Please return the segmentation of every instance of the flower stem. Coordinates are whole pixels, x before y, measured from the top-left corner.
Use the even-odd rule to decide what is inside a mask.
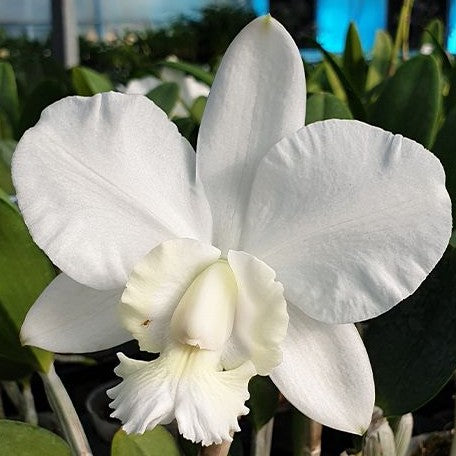
[[[274,418],[271,418],[262,428],[257,431],[253,432],[252,441],[251,456],[268,456],[271,450],[273,430],[274,422]]]
[[[40,374],[42,379],[49,402],[52,408],[56,414],[63,431],[72,451],[72,454],[79,456],[92,456],[91,450],[82,426],[75,410],[72,402],[63,384],[55,371],[53,363],[50,367],[49,372]]]
[[[31,389],[30,380],[28,379],[22,381],[23,390],[22,391],[23,408],[24,418],[27,423],[34,425],[38,425],[38,418],[35,406],[35,401]]]
[[[230,442],[225,441],[220,444],[215,444],[208,446],[203,446],[199,452],[199,456],[227,456],[230,448],[231,442]]]

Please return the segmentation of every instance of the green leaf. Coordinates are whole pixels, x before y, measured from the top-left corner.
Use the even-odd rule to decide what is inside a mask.
[[[366,89],[370,90],[379,85],[387,76],[392,53],[392,48],[393,46],[391,36],[385,31],[380,30],[377,31],[374,45],[372,53],[372,59],[369,65],[366,84]]]
[[[452,235],[450,239],[449,245],[455,248],[456,248],[456,231],[453,231]]]
[[[18,135],[19,137],[29,128],[35,125],[38,120],[44,108],[66,96],[67,94],[67,90],[63,83],[55,80],[45,80],[40,82],[25,101],[19,123],[19,128]]]
[[[6,193],[11,194],[15,193],[11,177],[11,159],[17,143],[13,140],[0,140],[0,189],[3,189]]]
[[[343,70],[352,87],[360,94],[364,92],[366,85],[367,70],[368,68],[364,57],[360,39],[356,26],[352,23],[350,23],[347,33],[345,47],[343,57]]]
[[[257,431],[263,427],[274,415],[277,409],[279,400],[279,392],[277,388],[269,377],[259,376],[257,375],[251,379],[248,386],[250,397],[248,404],[250,410],[249,417],[255,430]]]
[[[442,48],[444,45],[445,31],[443,21],[437,18],[434,18],[427,24],[423,32],[421,39],[421,46],[428,44],[434,46],[436,41]]]
[[[377,403],[384,411],[386,415],[401,415],[417,409],[433,397],[449,380],[456,366],[456,294],[456,249],[449,247],[442,259],[416,292],[390,311],[370,322],[364,334],[364,339],[374,373]]]
[[[14,139],[15,135],[13,126],[6,113],[1,107],[0,110],[0,139],[6,140],[9,139]]]
[[[431,42],[434,49],[432,54],[437,60],[440,64],[443,73],[446,78],[449,79],[453,68],[452,63],[449,56],[440,42],[438,38],[434,35],[432,31],[428,30],[424,30],[429,37],[430,42]]]
[[[448,94],[445,98],[444,103],[445,101],[445,107],[447,112],[449,112],[455,105],[456,107],[456,65],[454,66],[453,66],[448,76],[449,89]]]
[[[11,125],[15,127],[18,120],[19,110],[19,102],[16,81],[14,71],[10,63],[6,62],[0,62],[0,109],[5,112]]]
[[[313,93],[324,92],[329,90],[329,86],[328,82],[326,65],[324,61],[313,67],[306,64],[306,81],[307,89],[308,93]]]
[[[93,70],[82,66],[79,67],[76,67],[71,70],[71,78],[73,86],[77,95],[86,96],[91,96],[98,93],[112,91],[114,87],[108,77]]]
[[[28,347],[22,347],[19,338],[20,329],[27,312],[42,291],[55,276],[54,268],[42,251],[34,244],[18,210],[9,202],[8,197],[4,192],[0,191],[0,316],[0,364],[3,358],[9,362],[28,365],[35,370],[46,372],[52,360],[52,354],[39,349]],[[17,376],[22,376],[22,369],[18,369]],[[16,375],[14,371],[10,375]],[[0,371],[5,371],[4,367]]]
[[[327,58],[324,58],[323,62],[325,70],[326,77],[329,85],[333,94],[339,99],[344,102],[347,102],[347,98],[346,91],[338,75],[334,69],[334,66],[329,62]],[[338,63],[335,61],[336,65]]]
[[[309,38],[303,38],[303,45],[311,48],[318,49],[324,56],[325,60],[327,63],[327,68],[330,68],[337,78],[346,95],[347,101],[354,118],[361,120],[366,120],[366,111],[358,95],[346,77],[333,56],[324,49],[323,49],[321,45],[314,40]],[[328,73],[328,79],[331,77]]]
[[[452,201],[453,211],[453,225],[455,225],[456,219],[456,136],[455,132],[456,118],[456,106],[454,106],[448,115],[444,123],[438,133],[434,144],[432,150],[436,156],[440,159],[444,168],[446,176],[446,186]]]
[[[169,116],[176,105],[179,97],[179,88],[177,84],[173,82],[165,82],[148,92],[147,97],[151,100],[165,112]]]
[[[179,61],[175,62],[171,61],[161,61],[157,63],[159,65],[181,71],[194,77],[198,80],[205,83],[210,86],[212,85],[214,78],[213,74],[204,70],[200,67],[196,65],[190,63]]]
[[[198,125],[200,125],[206,104],[208,98],[204,96],[200,96],[194,101],[190,111],[192,118],[196,121]]]
[[[370,118],[371,123],[394,133],[399,133],[406,137],[413,139],[427,147],[432,144],[438,118],[440,103],[440,74],[438,66],[434,58],[430,56],[420,55],[403,64],[398,70],[395,75],[388,80],[377,100],[372,106]]]
[[[70,456],[70,449],[68,445],[62,438],[51,432],[42,428],[18,421],[0,420],[0,455],[41,456]]]
[[[310,96],[307,100],[306,109],[306,125],[318,121],[335,118],[338,119],[352,119],[352,116],[347,106],[340,99],[333,95],[328,93],[319,93]]]
[[[163,426],[156,426],[153,430],[149,430],[141,434],[128,434],[122,430],[117,431],[112,441],[111,456],[180,456],[180,452],[178,447],[171,434]]]
[[[194,148],[196,148],[196,144],[198,131],[198,125],[193,118],[189,117],[183,118],[173,118],[172,121],[177,125],[178,129],[182,136],[183,136],[191,143]]]

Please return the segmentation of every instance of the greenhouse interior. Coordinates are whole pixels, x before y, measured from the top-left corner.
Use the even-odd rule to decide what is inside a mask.
[[[0,5],[0,456],[456,456],[456,235],[454,230],[456,191],[456,0],[1,0]]]

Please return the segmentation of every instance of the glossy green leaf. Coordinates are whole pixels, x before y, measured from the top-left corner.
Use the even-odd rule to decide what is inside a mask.
[[[12,155],[16,146],[16,141],[12,140],[4,140],[0,139],[0,189],[9,194],[14,194],[14,189],[11,177],[11,163]]]
[[[22,347],[19,340],[20,328],[27,312],[44,288],[56,276],[53,266],[44,254],[33,242],[18,210],[10,203],[6,194],[0,191],[0,317],[0,365],[2,359],[11,363],[30,365],[34,370],[47,371],[52,360],[52,354],[42,350],[29,347]],[[10,372],[10,377],[16,375],[20,377],[24,371],[18,368],[18,372]],[[5,370],[5,368],[0,368],[0,372]]]
[[[111,456],[180,456],[180,451],[172,435],[162,426],[156,426],[153,430],[149,430],[141,434],[128,434],[120,429],[114,436],[111,448]]]
[[[416,409],[431,399],[448,381],[456,367],[456,249],[449,247],[443,258],[415,293],[390,311],[370,322],[364,333],[364,339],[374,373],[377,403],[384,411],[386,415],[401,415]]]
[[[110,80],[106,76],[88,68],[80,66],[81,67],[76,67],[71,70],[71,78],[73,86],[77,95],[86,96],[91,96],[95,94],[108,91],[113,90],[113,86]]]
[[[306,105],[306,125],[318,121],[335,118],[338,119],[352,119],[352,116],[346,104],[341,101],[340,99],[333,95],[328,93],[320,93],[311,95],[307,100]]]
[[[350,23],[347,33],[343,58],[343,70],[352,87],[360,94],[364,92],[366,85],[367,70],[368,68],[364,56],[358,32],[356,26],[352,23]]]
[[[250,381],[248,387],[250,395],[250,398],[247,405],[250,409],[249,418],[255,430],[257,431],[263,427],[274,415],[277,409],[279,400],[279,392],[277,388],[269,377],[259,376],[255,376]]]
[[[214,78],[213,74],[204,70],[200,67],[196,65],[189,63],[181,61],[166,61],[168,60],[157,63],[159,65],[181,71],[194,77],[198,80],[205,83],[210,86],[212,85]]]
[[[6,62],[0,62],[0,109],[5,112],[11,125],[15,126],[18,120],[19,110],[19,102],[16,81],[13,69],[10,63]]]
[[[200,96],[194,101],[192,106],[191,107],[190,111],[192,118],[196,121],[198,125],[200,125],[206,104],[208,98],[204,96]]]
[[[366,84],[366,89],[370,90],[377,86],[387,77],[389,66],[391,60],[392,48],[393,46],[391,37],[386,31],[378,30],[376,34],[372,55],[372,59],[369,65]]]
[[[161,84],[152,90],[146,96],[151,100],[165,112],[169,116],[176,105],[179,97],[179,88],[177,84],[173,82],[166,82]]]
[[[454,106],[448,115],[437,135],[436,140],[432,148],[435,155],[440,159],[445,170],[446,178],[446,186],[451,198],[453,209],[453,225],[455,225],[456,219],[456,136],[455,132],[456,120],[456,106]]]
[[[0,454],[5,456],[9,455],[14,456],[70,456],[70,449],[67,443],[59,436],[45,429],[18,421],[0,420]]]
[[[20,137],[27,129],[35,125],[38,120],[44,108],[66,96],[67,94],[67,90],[63,83],[55,80],[45,80],[40,82],[32,92],[25,100],[19,122],[18,136]]]
[[[380,95],[372,107],[370,118],[372,124],[394,133],[399,133],[428,147],[432,144],[440,107],[440,74],[438,66],[434,58],[430,56],[420,55],[403,64],[398,70],[394,76],[387,81]]]

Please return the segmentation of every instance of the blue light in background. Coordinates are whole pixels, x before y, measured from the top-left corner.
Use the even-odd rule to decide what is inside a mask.
[[[449,0],[448,17],[448,26],[447,49],[451,54],[456,54],[456,0]]]
[[[328,51],[337,53],[341,53],[344,48],[346,33],[350,22],[355,22],[361,39],[363,50],[367,52],[371,50],[374,42],[376,29],[387,29],[387,12],[388,4],[387,0],[317,0],[316,7],[317,41]],[[456,2],[452,0],[452,5]]]
[[[252,0],[251,3],[252,8],[256,15],[261,16],[269,13],[269,0]]]

